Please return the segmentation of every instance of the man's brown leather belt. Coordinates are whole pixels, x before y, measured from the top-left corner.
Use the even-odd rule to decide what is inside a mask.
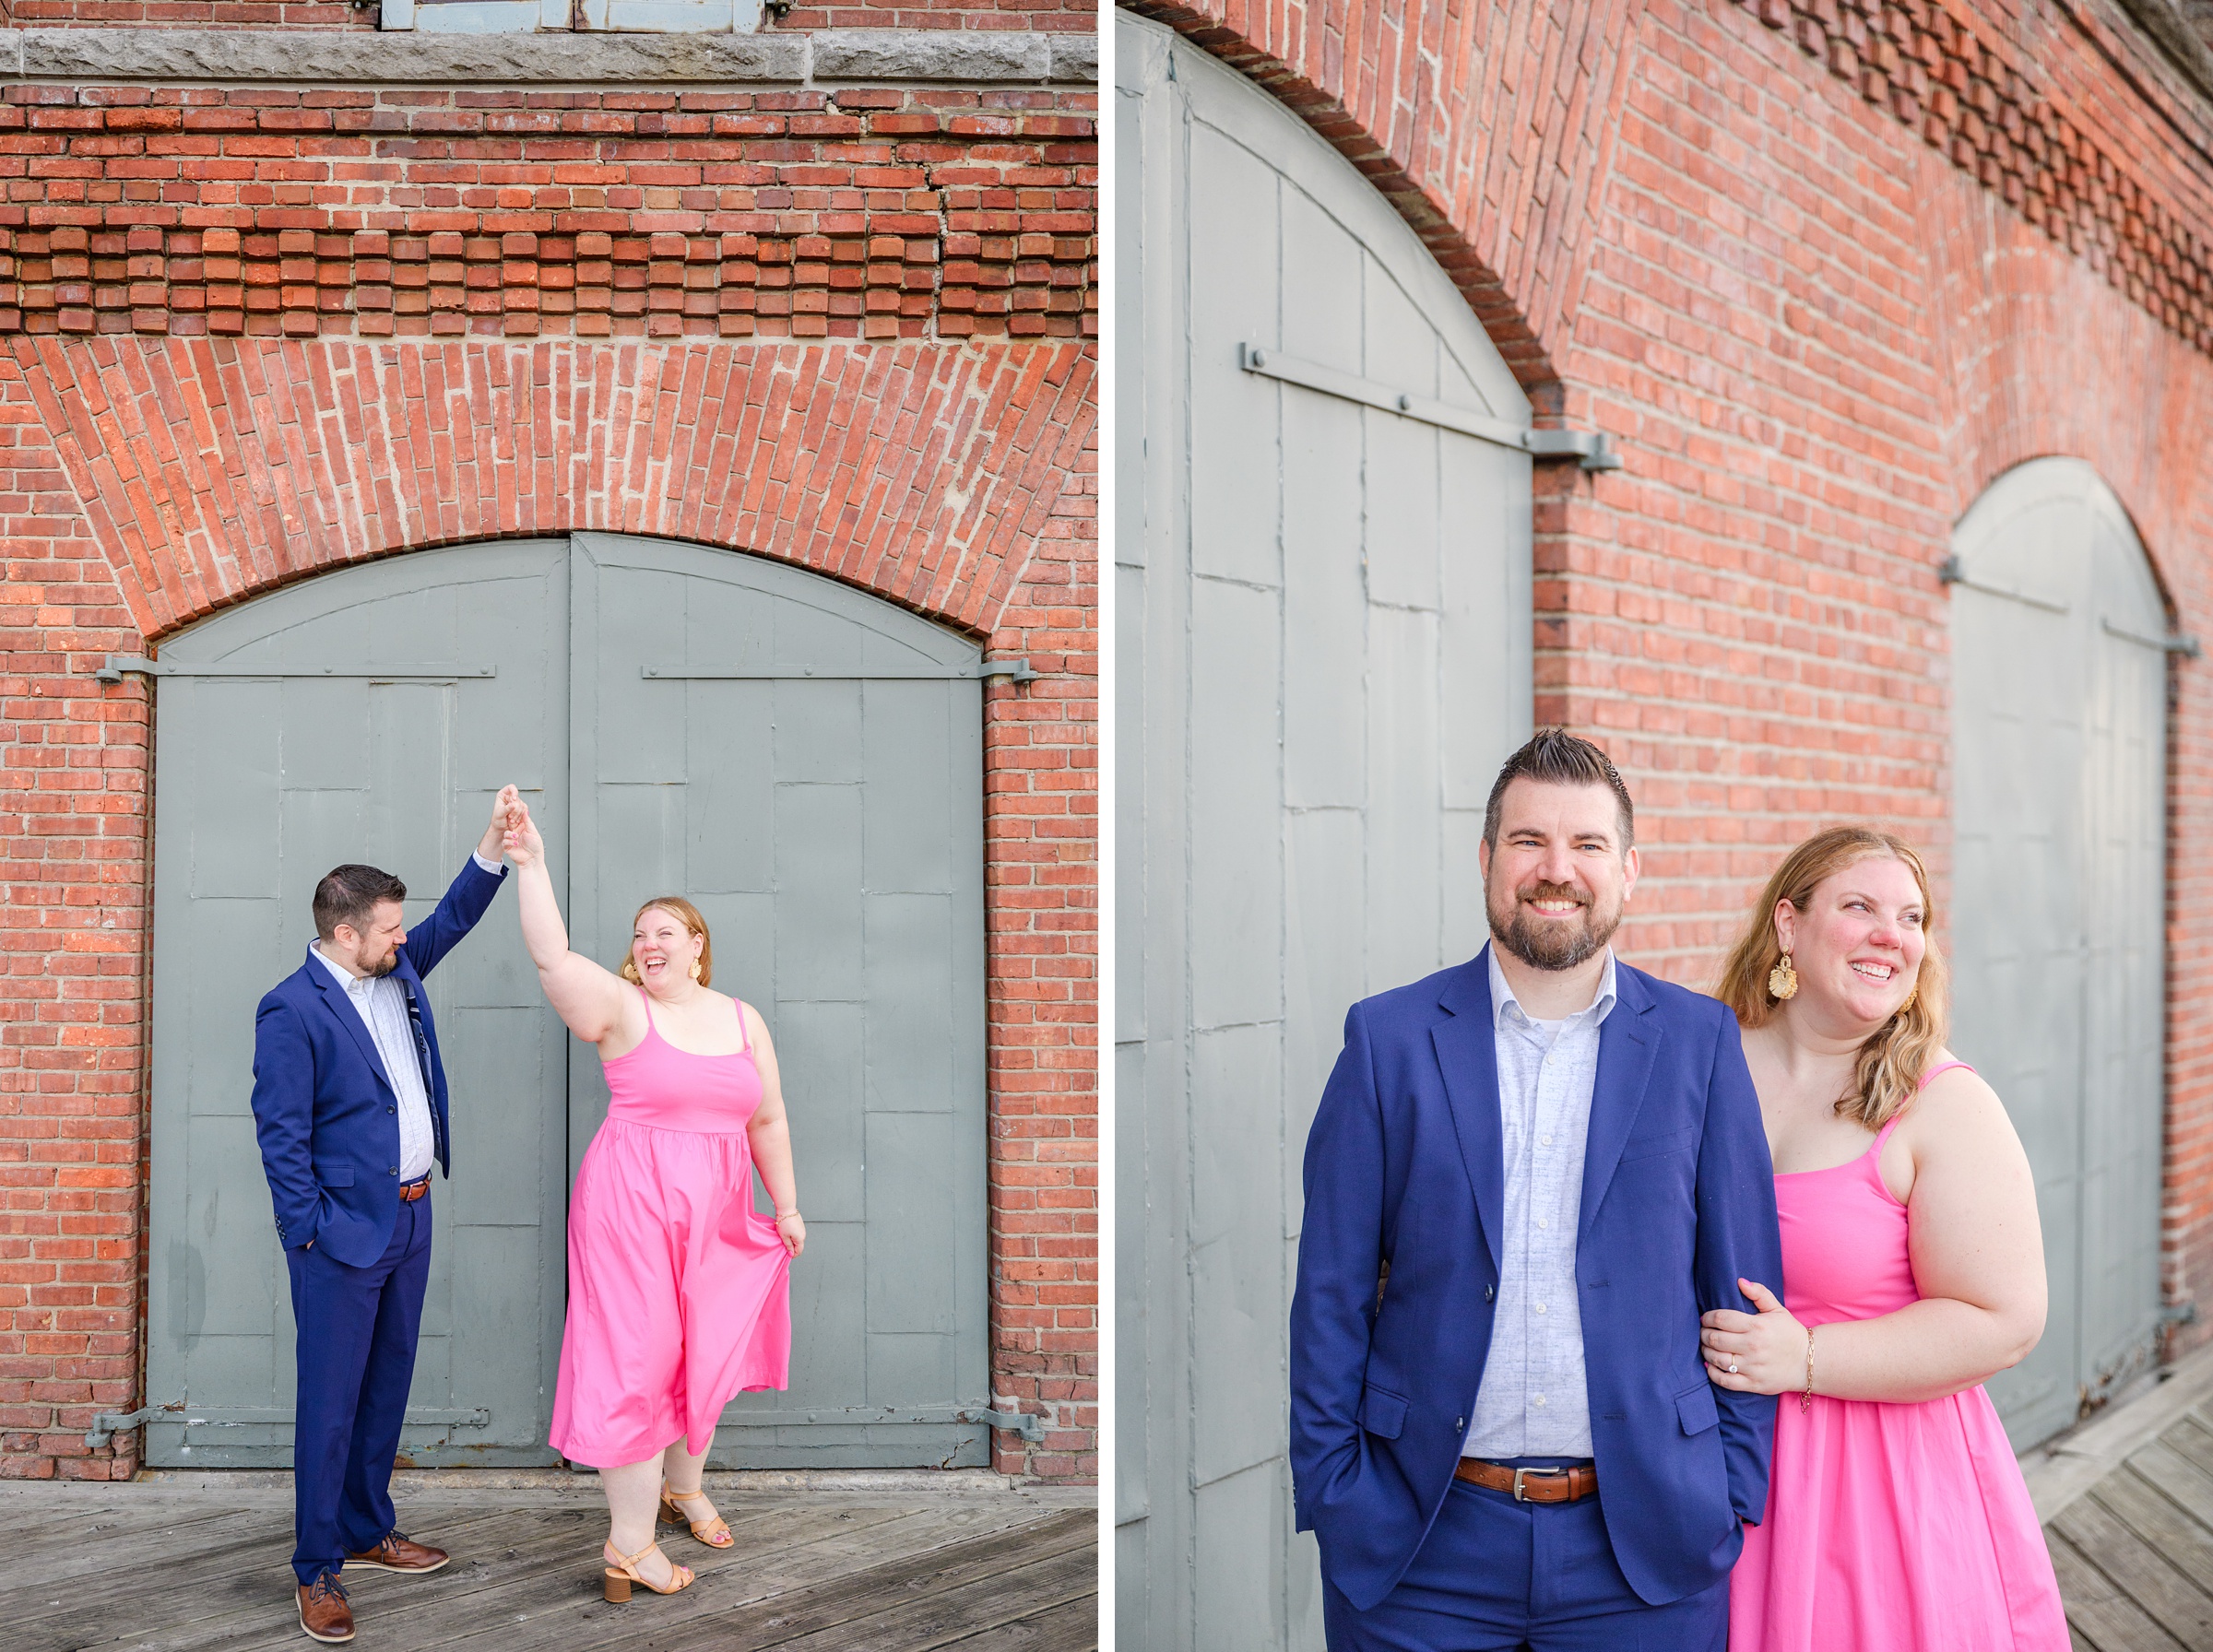
[[[430,1189],[430,1177],[427,1174],[415,1181],[402,1184],[397,1190],[401,1201],[411,1202],[423,1197]]]
[[[1513,1468],[1463,1456],[1456,1469],[1456,1478],[1491,1490],[1511,1493],[1517,1501],[1549,1504],[1573,1502],[1598,1493],[1594,1465],[1578,1465],[1565,1469],[1545,1470]]]

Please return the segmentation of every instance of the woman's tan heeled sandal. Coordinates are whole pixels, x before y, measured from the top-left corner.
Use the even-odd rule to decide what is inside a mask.
[[[637,1563],[657,1550],[657,1544],[651,1542],[633,1556],[623,1557],[613,1550],[611,1543],[603,1545],[603,1558],[610,1558],[618,1564],[604,1567],[603,1594],[607,1602],[626,1603],[631,1598],[631,1584],[636,1583],[657,1594],[673,1594],[692,1585],[696,1578],[690,1568],[671,1564],[672,1579],[666,1588],[656,1585],[637,1569]]]
[[[686,1526],[696,1540],[711,1547],[721,1549],[730,1547],[735,1540],[725,1520],[718,1514],[704,1523],[692,1521],[678,1505],[683,1503],[706,1500],[704,1490],[689,1493],[674,1493],[664,1481],[660,1515],[669,1522]]]

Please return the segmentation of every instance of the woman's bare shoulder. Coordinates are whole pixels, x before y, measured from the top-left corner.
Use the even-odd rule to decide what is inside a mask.
[[[2014,1139],[2016,1134],[2003,1102],[1990,1083],[1971,1067],[1957,1064],[1929,1079],[1909,1106],[1899,1133],[1908,1135],[1917,1158],[1926,1150],[1940,1151],[1947,1146],[1972,1148],[1987,1145],[1994,1139]],[[1942,1051],[1931,1063],[1932,1068],[1958,1060],[1947,1051]]]

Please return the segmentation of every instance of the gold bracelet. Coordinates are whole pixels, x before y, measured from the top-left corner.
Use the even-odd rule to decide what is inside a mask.
[[[780,1211],[775,1214],[775,1221],[780,1221],[787,1219],[799,1216],[800,1212],[796,1209],[788,1211]]]
[[[1809,1410],[1814,1392],[1814,1333],[1816,1328],[1807,1327],[1806,1375],[1805,1386],[1801,1398],[1801,1409],[1802,1414]]]

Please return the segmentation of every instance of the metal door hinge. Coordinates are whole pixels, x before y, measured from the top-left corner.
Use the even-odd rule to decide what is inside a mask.
[[[2109,618],[2101,620],[2101,627],[2107,634],[2149,648],[2192,659],[2199,658],[2202,651],[2195,636],[2183,633],[2147,634],[2119,624]]]
[[[644,679],[665,681],[723,680],[902,681],[984,680],[1003,678],[1021,684],[1037,679],[1040,674],[1031,668],[1027,657],[985,660],[975,666],[933,666],[853,667],[776,665],[751,667],[642,667],[639,673]]]
[[[858,1426],[882,1424],[913,1425],[981,1424],[1019,1434],[1030,1442],[1043,1440],[1045,1420],[1038,1416],[976,1406],[927,1405],[919,1406],[831,1407],[742,1410],[724,1417],[724,1425],[744,1427],[781,1427],[811,1424]]]
[[[164,1422],[191,1427],[291,1425],[296,1415],[291,1408],[189,1408],[184,1401],[146,1406],[128,1413],[99,1412],[84,1437],[87,1446],[107,1446],[112,1434],[127,1432],[148,1423]],[[404,1414],[404,1425],[454,1428],[489,1428],[491,1413],[484,1408],[464,1410],[409,1407]]]
[[[1970,575],[1957,553],[1945,558],[1936,570],[1939,583],[1947,586],[1957,585],[2020,603],[2047,611],[2063,614],[2070,612],[2070,604],[2065,601],[2018,588],[1983,581]]]
[[[103,683],[119,683],[126,673],[152,677],[284,680],[300,679],[370,679],[377,681],[424,681],[444,682],[496,678],[496,666],[423,663],[320,667],[201,665],[160,661],[140,656],[111,655],[94,675]]]
[[[1241,342],[1238,361],[1244,372],[1297,385],[1544,458],[1576,457],[1586,471],[1608,471],[1622,468],[1623,462],[1604,432],[1564,430],[1533,430],[1481,414],[1264,347]]]

